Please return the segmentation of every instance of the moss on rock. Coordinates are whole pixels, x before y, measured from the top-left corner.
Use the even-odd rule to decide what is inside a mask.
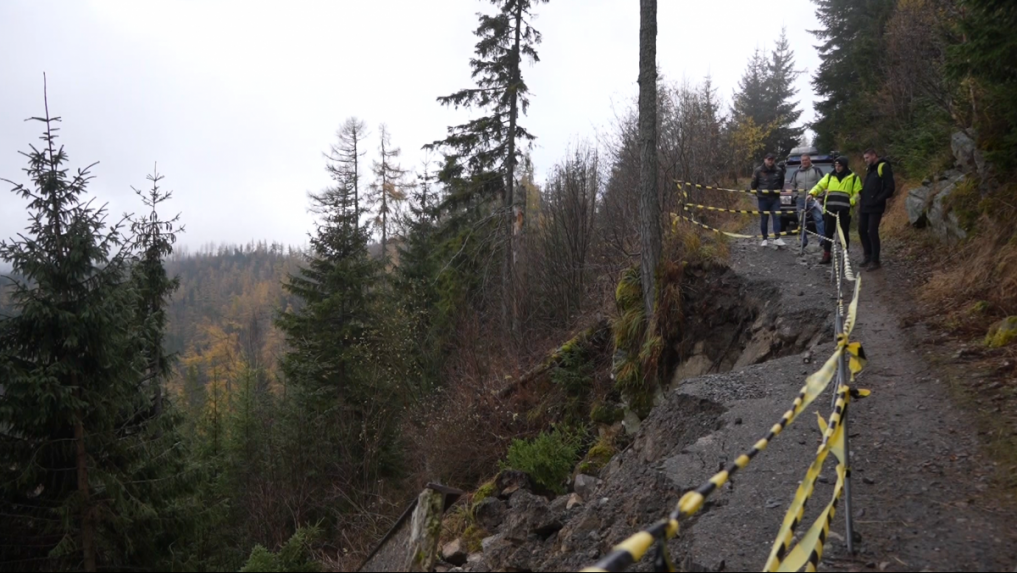
[[[993,325],[989,330],[984,343],[991,348],[999,348],[1009,344],[1017,339],[1017,316],[1011,316]]]
[[[624,418],[624,409],[609,403],[602,403],[594,406],[592,409],[590,419],[595,423],[609,426],[622,421]]]

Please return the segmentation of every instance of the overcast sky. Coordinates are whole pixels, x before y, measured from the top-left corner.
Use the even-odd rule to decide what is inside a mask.
[[[40,125],[23,119],[43,112],[42,73],[48,73],[50,113],[64,117],[61,135],[74,168],[99,160],[91,190],[117,214],[140,209],[130,186],[144,188],[155,161],[175,197],[169,208],[181,212],[188,231],[181,241],[189,246],[265,239],[304,245],[311,222],[305,194],[328,185],[322,157],[343,119],[354,114],[367,122],[375,149],[378,123],[386,123],[408,169],[419,166],[421,145],[443,137],[446,127],[467,117],[439,106],[434,98],[471,85],[468,65],[475,41],[476,12],[492,9],[486,0],[279,1],[275,2],[2,0],[0,4],[0,177],[24,182],[24,158],[17,153],[36,140]],[[538,137],[532,156],[538,175],[543,176],[573,140],[596,137],[637,94],[639,6],[637,0],[554,0],[537,8],[536,26],[543,34],[539,64],[523,70],[533,95],[526,126]],[[663,0],[659,3],[658,63],[667,79],[699,81],[709,73],[727,102],[754,48],[770,48],[786,24],[799,67],[810,72],[799,80],[805,121],[813,116],[809,79],[819,62],[809,30],[816,27],[810,0],[766,3],[726,0],[699,2]],[[9,237],[26,226],[24,205],[0,183],[0,237]]]

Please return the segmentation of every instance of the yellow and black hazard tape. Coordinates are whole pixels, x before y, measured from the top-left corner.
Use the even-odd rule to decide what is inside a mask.
[[[731,209],[695,204],[686,204],[684,206],[686,210],[692,210],[692,209],[718,212],[742,214],[754,215],[769,214],[774,212],[764,212],[756,210],[749,210]]]
[[[850,474],[846,449],[846,428],[840,421],[846,417],[850,399],[868,396],[870,391],[850,388],[844,384],[839,389],[836,409],[832,415],[829,424],[817,415],[824,440],[804,479],[799,487],[794,500],[789,508],[763,571],[797,571],[805,567],[806,571],[816,571],[823,552],[823,547],[828,536],[837,505]],[[837,480],[831,500],[796,546],[790,549],[795,528],[801,521],[806,503],[811,495],[826,458],[831,451],[838,460]]]
[[[639,561],[656,541],[660,545],[661,563],[667,559],[664,541],[677,535],[679,520],[693,515],[701,509],[707,497],[728,482],[737,471],[748,466],[752,459],[767,447],[771,441],[788,427],[819,396],[824,392],[836,375],[839,362],[847,353],[852,377],[864,367],[865,356],[860,344],[850,342],[850,336],[855,326],[862,281],[855,282],[855,292],[844,323],[844,332],[838,338],[836,349],[820,370],[809,376],[789,410],[783,414],[780,421],[772,427],[766,436],[760,440],[747,452],[738,457],[724,469],[713,476],[699,487],[683,495],[669,518],[658,523],[653,527],[637,534],[615,547],[611,553],[591,568],[583,570],[610,572],[621,571]],[[846,384],[843,389],[845,393],[838,399],[839,410],[835,410],[835,416],[843,415],[849,394]],[[816,457],[825,459],[826,453],[832,448],[830,439],[826,439]],[[786,520],[789,526],[794,521],[793,517]],[[844,428],[838,422],[837,428]]]
[[[850,264],[848,245],[846,237],[840,224],[839,213],[837,213],[835,222],[837,229],[838,235],[843,251],[845,270],[845,278],[850,281],[856,281],[855,276]]]
[[[592,567],[583,569],[584,572],[611,572],[622,571],[641,560],[656,542],[658,548],[655,563],[655,570],[672,572],[676,570],[666,550],[666,541],[678,535],[679,525],[677,519],[672,518],[658,522],[653,526],[632,536],[614,547],[609,555]]]
[[[766,212],[755,210],[730,209],[698,204],[684,204],[685,211],[700,210],[739,214],[753,215],[776,214],[773,212]],[[805,228],[795,232],[783,232],[779,235],[784,236],[798,235],[803,231],[821,241],[833,242],[833,238],[828,238],[815,232],[809,231]],[[739,235],[718,230],[693,221],[699,225],[710,230],[727,234],[731,236],[737,236],[741,238],[762,238],[760,236]],[[849,276],[849,280],[854,281],[853,276]],[[779,216],[779,212],[775,213]]]
[[[742,239],[763,239],[762,235],[752,235],[733,233],[714,228],[698,221],[692,218],[672,213],[672,223],[679,219],[687,221],[706,230],[733,238]],[[797,236],[796,232],[782,232],[780,233],[771,233],[770,235],[775,237],[792,236]]]
[[[681,188],[685,188],[715,191],[722,191],[732,193],[737,193],[753,195],[779,195],[784,191],[808,191],[803,189],[783,190],[755,190],[735,189],[695,184],[678,180],[676,183]]]
[[[787,512],[763,571],[772,571],[785,570],[782,564],[789,551],[795,530],[803,518],[804,509],[814,490],[815,485],[828,454],[843,446],[843,434],[841,421],[847,414],[847,408],[850,398],[868,396],[868,391],[851,389],[846,385],[841,385],[838,391],[838,398],[828,425],[818,414],[823,440],[812,463],[803,479]],[[830,522],[824,519],[816,520],[820,530],[813,532],[817,525],[810,529],[810,533],[815,533],[813,545],[824,543]],[[811,547],[804,551],[809,557],[815,555],[817,565],[822,552],[821,544],[818,553]],[[800,545],[810,538],[808,533]],[[790,570],[799,570],[800,566]]]

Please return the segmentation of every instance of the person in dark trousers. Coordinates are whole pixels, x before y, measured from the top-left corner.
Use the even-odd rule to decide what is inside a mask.
[[[858,196],[862,189],[862,180],[849,169],[849,161],[847,157],[841,156],[835,160],[835,171],[825,175],[814,188],[810,191],[810,195],[817,196],[821,193],[825,193],[825,198],[823,203],[825,235],[828,240],[823,242],[824,251],[821,264],[829,264],[831,260],[831,240],[835,240],[837,220],[839,216],[840,225],[845,237],[845,241],[849,241],[849,231],[852,207],[856,204]]]
[[[774,244],[779,247],[787,246],[781,238],[780,203],[780,191],[784,186],[785,171],[775,164],[775,155],[769,152],[765,158],[763,164],[755,169],[751,182],[751,189],[756,191],[761,218],[762,247],[768,247],[768,235],[767,222],[772,216],[773,224],[773,230],[775,239]]]
[[[808,245],[808,235],[805,231],[807,224],[807,219],[811,217],[814,221],[818,235],[825,236],[825,230],[822,207],[807,192],[814,188],[824,176],[822,170],[812,164],[810,154],[801,154],[801,165],[791,178],[790,185],[793,189],[802,189],[806,192],[800,192],[797,201],[797,209],[801,217],[801,227],[800,232],[802,249]]]
[[[895,190],[895,184],[892,170],[889,162],[879,157],[873,149],[867,149],[863,155],[867,167],[867,171],[861,193],[859,216],[859,233],[863,248],[864,256],[861,266],[869,271],[875,271],[881,269],[879,226],[886,208],[886,202],[893,194]]]

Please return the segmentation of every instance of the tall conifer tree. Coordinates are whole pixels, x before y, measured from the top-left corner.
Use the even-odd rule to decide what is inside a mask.
[[[379,127],[380,136],[378,160],[374,163],[373,168],[375,179],[371,186],[369,200],[376,213],[374,220],[374,226],[381,232],[381,242],[382,260],[388,260],[388,241],[395,224],[398,220],[399,207],[406,199],[403,178],[406,172],[399,166],[398,161],[401,152],[399,148],[393,146],[387,128],[384,124]]]
[[[438,309],[440,297],[436,284],[441,267],[438,261],[438,207],[440,199],[436,188],[433,167],[426,159],[410,197],[409,214],[406,220],[406,237],[399,247],[399,263],[395,273],[393,284],[403,312],[410,325],[411,375],[419,378],[423,386],[430,387],[438,384],[442,353],[442,342],[447,335],[441,331],[441,315]]]
[[[519,254],[525,210],[525,195],[515,193],[515,172],[521,156],[521,145],[534,139],[533,135],[519,124],[520,116],[525,114],[529,105],[529,90],[522,76],[521,69],[524,57],[534,63],[540,61],[535,46],[541,42],[541,34],[530,23],[534,6],[549,0],[490,0],[498,9],[494,15],[479,15],[480,22],[474,33],[479,39],[475,48],[476,57],[471,60],[472,76],[477,85],[437,99],[442,105],[483,110],[485,114],[464,124],[450,127],[446,138],[431,145],[445,149],[453,164],[459,164],[470,183],[470,193],[497,193],[502,204],[502,223],[504,247],[502,271],[502,316],[504,324],[514,332],[518,332],[518,311],[516,286],[513,277],[513,268]],[[445,171],[447,177],[455,171]]]
[[[392,389],[392,381],[385,373],[377,327],[380,320],[378,291],[372,287],[380,275],[380,264],[370,258],[368,252],[369,230],[357,224],[362,216],[352,179],[330,166],[335,185],[311,197],[313,210],[319,217],[304,266],[284,284],[284,288],[299,299],[300,304],[280,316],[277,323],[285,334],[290,350],[281,360],[281,368],[289,385],[298,392],[292,402],[305,418],[311,420],[313,441],[296,445],[307,450],[319,495],[333,495],[337,486],[353,499],[363,488],[372,487],[379,475],[391,468],[387,461],[392,453],[401,395]]]
[[[818,47],[821,63],[811,82],[819,99],[815,105],[817,117],[811,128],[816,132],[816,145],[823,149],[833,149],[837,144],[837,138],[851,138],[847,130],[858,125],[865,125],[870,117],[868,94],[876,91],[884,70],[880,64],[883,32],[896,4],[896,0],[872,0],[866,3],[853,0],[813,0],[816,5],[816,14],[820,24],[813,33],[821,41]]]
[[[47,104],[46,115],[32,119],[43,124],[42,145],[27,152],[29,185],[14,184],[13,192],[27,200],[30,225],[16,240],[0,242],[0,256],[24,279],[13,286],[14,315],[0,319],[0,379],[3,383],[0,411],[0,511],[5,516],[0,522],[0,562],[35,569],[159,568],[180,517],[173,508],[184,469],[178,441],[172,437],[170,417],[155,418],[152,393],[144,391],[148,363],[138,341],[157,339],[157,320],[145,314],[129,274],[130,254],[119,225],[107,225],[105,207],[95,208],[86,196],[91,175],[87,167],[72,175],[66,166],[68,155],[56,142],[59,118],[50,117]]]
[[[172,192],[161,189],[159,185],[163,178],[155,167],[148,179],[153,185],[148,191],[134,190],[148,210],[147,214],[132,221],[131,229],[139,252],[139,258],[132,268],[132,277],[139,299],[139,316],[151,322],[142,326],[146,337],[140,341],[143,347],[142,351],[147,361],[147,381],[153,392],[154,416],[160,416],[163,410],[163,379],[170,371],[170,359],[165,355],[163,338],[167,324],[166,307],[172,294],[179,286],[178,279],[168,277],[164,265],[164,260],[172,254],[177,234],[184,231],[179,225],[180,215],[167,219],[161,219],[157,207],[172,198]]]
[[[798,92],[794,84],[802,72],[795,69],[794,55],[784,27],[774,48],[770,53],[766,68],[766,93],[769,111],[775,128],[766,143],[767,150],[776,153],[782,157],[798,144],[804,132],[804,127],[797,125],[802,112],[798,107],[800,103],[794,99]]]
[[[361,213],[361,195],[360,174],[361,159],[367,152],[365,141],[368,135],[366,124],[354,116],[346,119],[337,132],[337,143],[332,145],[325,157],[328,161],[327,170],[333,180],[339,182],[344,188],[348,188],[350,205],[357,213]],[[354,221],[354,226],[359,226],[359,221]]]

